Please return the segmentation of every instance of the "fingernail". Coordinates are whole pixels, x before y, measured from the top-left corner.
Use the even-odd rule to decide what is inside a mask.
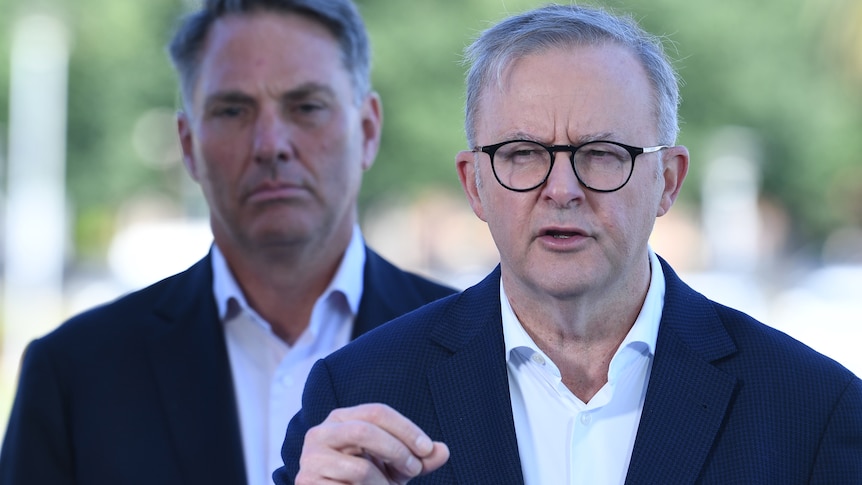
[[[422,470],[422,466],[421,462],[411,455],[406,462],[406,466],[409,474],[413,476],[417,476]]]
[[[422,435],[416,439],[416,446],[420,453],[425,454],[430,453],[433,449],[433,444],[431,440],[428,436]]]

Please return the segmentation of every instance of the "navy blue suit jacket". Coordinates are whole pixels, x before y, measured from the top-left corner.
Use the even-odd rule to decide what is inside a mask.
[[[190,484],[246,484],[241,440],[228,355],[213,293],[211,263],[209,255],[184,272],[69,320],[49,335],[31,343],[23,359],[18,389],[0,458],[0,484],[144,484],[149,485]],[[372,251],[367,249],[363,291],[353,337],[425,303],[455,291],[398,269]]]
[[[667,287],[654,361],[626,483],[635,484],[862,484],[862,381],[849,371],[798,342],[744,314],[711,301],[684,284],[662,260]],[[442,468],[410,483],[423,484],[523,484],[509,393],[500,311],[499,268],[477,286],[422,308],[366,335],[316,364],[306,383],[302,409],[289,426],[282,453],[286,466],[275,472],[276,484],[293,483],[305,430],[323,421],[331,409],[369,402],[385,402],[418,424],[431,438],[447,443],[452,456]]]

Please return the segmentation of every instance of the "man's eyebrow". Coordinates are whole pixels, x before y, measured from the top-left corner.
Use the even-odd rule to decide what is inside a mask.
[[[336,97],[335,91],[330,86],[323,84],[312,82],[300,85],[285,92],[282,97],[288,100],[302,100],[314,95],[323,95],[330,98]]]
[[[324,84],[311,82],[293,88],[283,93],[281,97],[288,101],[299,101],[315,95],[322,95],[328,98],[335,98],[337,93],[329,86]],[[255,103],[254,97],[242,91],[236,90],[226,90],[224,91],[217,91],[210,94],[205,98],[204,106],[210,106],[217,103],[230,103],[251,105]]]
[[[577,139],[571,141],[575,145],[580,145],[596,141],[616,141],[616,134],[612,132],[601,132],[582,136]]]
[[[252,97],[242,92],[233,90],[227,91],[220,91],[212,93],[205,98],[205,106],[220,102],[249,104],[253,103]]]
[[[616,135],[612,132],[600,132],[581,136],[573,140],[568,144],[575,145],[580,145],[591,142],[603,140],[608,141],[614,141]],[[506,138],[508,140],[520,139],[521,140],[535,141],[543,144],[550,145],[551,143],[545,141],[536,136],[526,132],[521,131],[517,131],[509,134]]]
[[[537,137],[533,135],[523,131],[516,131],[511,133],[508,133],[503,137],[507,140],[523,140],[541,142]]]

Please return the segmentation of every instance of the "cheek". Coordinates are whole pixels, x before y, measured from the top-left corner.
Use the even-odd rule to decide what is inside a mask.
[[[512,194],[502,193],[496,190],[490,190],[486,187],[479,190],[482,203],[482,213],[492,235],[500,248],[518,246],[522,241],[526,241],[530,233],[530,215],[536,202],[513,192]]]
[[[330,136],[316,139],[307,144],[308,149],[299,155],[299,159],[316,185],[331,199],[341,199],[344,203],[348,203],[356,198],[360,189],[363,171],[361,159],[361,148],[348,137],[334,138]]]
[[[236,126],[231,130],[222,129],[223,124],[213,123],[209,123],[202,128],[198,137],[198,144],[201,150],[209,159],[229,156],[240,151],[241,147],[245,147],[248,143],[246,130]]]
[[[587,199],[589,206],[588,211],[594,215],[602,231],[613,240],[628,240],[633,236],[637,227],[643,224],[647,204],[642,190],[627,186],[616,192],[604,194],[588,194]]]
[[[232,180],[238,183],[241,179],[241,173],[245,156],[244,149],[241,144],[231,139],[211,139],[203,140],[197,151],[196,162],[196,173],[199,183],[222,187],[227,186]]]
[[[621,226],[619,229],[625,235],[633,241],[639,241],[644,238],[648,238],[652,230],[653,225],[658,204],[658,199],[651,188],[644,188],[623,201],[621,205],[615,208],[620,214],[618,218]]]
[[[316,171],[325,170],[329,176],[333,176],[338,172],[330,173],[331,171],[352,170],[348,165],[354,160],[359,164],[361,146],[358,135],[355,130],[351,131],[344,116],[332,117],[329,123],[316,127],[312,130],[306,131],[297,130],[294,136],[295,145],[301,150],[306,146],[307,158],[310,162],[318,161],[310,169]]]
[[[316,178],[330,186],[347,185],[356,177],[356,173],[360,171],[358,151],[343,139],[330,139],[317,139],[306,145],[308,149],[298,157],[307,165],[309,172],[316,174]]]

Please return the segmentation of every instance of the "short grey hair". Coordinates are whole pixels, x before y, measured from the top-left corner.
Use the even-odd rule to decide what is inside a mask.
[[[169,54],[179,77],[181,91],[186,103],[190,102],[198,78],[201,60],[209,31],[216,20],[228,15],[245,15],[260,11],[301,15],[317,22],[329,30],[340,46],[344,65],[351,77],[357,103],[361,102],[371,90],[370,71],[371,58],[369,41],[364,23],[354,3],[350,0],[204,0],[204,5],[198,10],[183,17],[168,47]]]
[[[629,16],[619,16],[594,7],[551,4],[507,18],[484,32],[465,50],[465,63],[470,65],[466,81],[465,130],[469,146],[474,147],[477,113],[483,90],[501,81],[504,71],[518,59],[553,48],[577,46],[595,46],[609,43],[618,44],[631,50],[643,65],[654,91],[654,100],[660,144],[674,145],[679,132],[678,112],[679,102],[679,81],[676,73],[664,51],[661,40],[645,31]]]

